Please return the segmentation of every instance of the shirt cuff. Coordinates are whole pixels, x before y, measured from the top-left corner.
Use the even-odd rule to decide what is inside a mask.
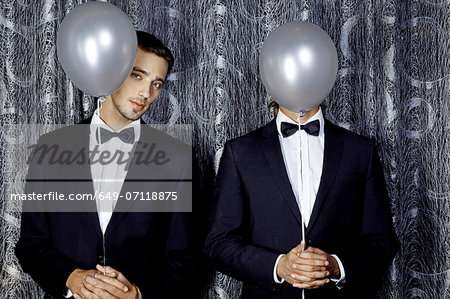
[[[65,288],[67,289],[65,290],[63,296],[66,298],[70,298],[74,295],[73,294],[69,288]]]
[[[284,282],[286,280],[283,278],[281,278],[281,281],[279,278],[276,271],[278,263],[281,258],[282,257],[286,255],[284,254],[280,254],[282,255],[279,255],[275,263],[273,273],[273,277],[275,282],[280,284]]]
[[[338,257],[336,255],[332,254],[330,255],[335,258],[337,262],[339,267],[340,273],[341,274],[339,279],[334,278],[330,278],[331,281],[335,282],[336,286],[338,289],[342,289],[345,282],[345,271],[342,263]]]

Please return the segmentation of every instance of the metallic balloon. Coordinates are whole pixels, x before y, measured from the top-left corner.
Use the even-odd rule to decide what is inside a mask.
[[[95,1],[85,3],[77,6],[66,16],[60,25],[57,36],[57,56],[65,72],[77,87],[92,96],[103,96],[110,95],[119,88],[130,74],[137,54],[137,38],[135,29],[126,14],[114,5],[108,3]]]
[[[333,42],[326,32],[316,25],[302,21],[294,21],[283,25],[271,32],[263,45],[259,59],[260,74],[267,91],[278,104],[291,111],[307,111],[321,104],[329,93],[335,82],[338,68],[338,58],[336,49]]]

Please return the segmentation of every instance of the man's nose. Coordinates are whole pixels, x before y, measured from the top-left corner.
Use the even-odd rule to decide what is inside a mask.
[[[150,88],[148,87],[141,87],[143,88],[139,89],[138,95],[141,97],[146,98],[148,98],[150,94]]]

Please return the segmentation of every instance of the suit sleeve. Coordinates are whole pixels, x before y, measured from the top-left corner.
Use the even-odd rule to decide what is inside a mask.
[[[370,158],[366,177],[363,204],[363,209],[361,235],[359,242],[354,242],[355,246],[350,246],[351,249],[345,252],[339,257],[343,263],[346,275],[346,279],[345,288],[357,288],[363,285],[381,275],[387,270],[398,249],[399,244],[393,228],[391,212],[382,169],[380,161],[373,141],[371,141]]]
[[[279,286],[276,285],[273,278],[273,268],[280,253],[275,251],[253,245],[249,239],[249,219],[244,188],[239,175],[238,166],[235,161],[233,152],[232,143],[226,142],[218,173],[213,205],[210,222],[210,230],[207,236],[204,250],[206,257],[212,261],[219,271],[236,278],[260,287],[275,291]]]
[[[78,266],[75,262],[62,255],[56,250],[52,244],[52,239],[49,221],[46,212],[22,212],[20,237],[15,249],[15,253],[24,272],[28,273],[40,286],[45,292],[55,297],[62,297],[66,288],[65,284],[68,277]],[[37,155],[34,155],[30,164],[27,179],[34,179],[43,180],[45,175],[42,163],[37,163]],[[42,193],[46,192],[44,182],[37,182],[31,183],[28,181],[25,186],[25,194],[38,193]],[[33,201],[23,201],[23,210],[32,210]]]

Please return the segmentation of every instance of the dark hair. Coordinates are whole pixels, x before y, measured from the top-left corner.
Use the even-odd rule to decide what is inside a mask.
[[[276,101],[272,100],[268,105],[269,112],[273,113],[274,117],[278,117],[277,116],[279,109],[279,105]]]
[[[148,52],[153,53],[160,57],[164,58],[168,63],[168,72],[169,74],[174,64],[174,58],[171,52],[158,38],[153,35],[149,33],[137,30],[136,33],[137,34],[138,46],[143,50]]]

